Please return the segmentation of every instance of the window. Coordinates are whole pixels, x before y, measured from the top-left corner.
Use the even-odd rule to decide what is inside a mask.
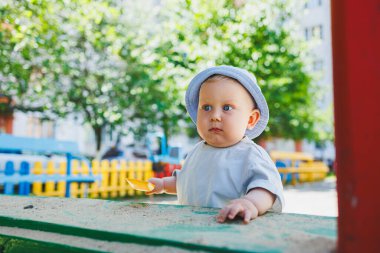
[[[304,9],[311,9],[316,8],[322,6],[322,2],[323,4],[322,0],[310,0],[306,1],[304,5]]]
[[[37,116],[36,116],[32,114],[28,115],[27,123],[26,128],[27,126],[27,136],[31,137],[40,138],[50,138],[54,137],[54,123],[51,121],[42,120]]]
[[[310,40],[310,39],[311,35],[310,37],[311,33],[310,35],[310,30],[307,26],[304,30],[305,39],[306,41]]]
[[[323,40],[324,36],[323,35],[323,26],[321,25],[318,25],[310,27],[305,27],[304,30],[304,36],[306,41],[308,41],[312,39],[318,39]]]
[[[313,26],[312,29],[312,37],[315,39],[319,39],[323,40],[323,26],[321,25],[316,25],[318,26]]]

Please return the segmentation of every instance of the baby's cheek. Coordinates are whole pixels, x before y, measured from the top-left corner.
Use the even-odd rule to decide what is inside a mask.
[[[235,125],[230,127],[229,136],[229,138],[236,140],[240,140],[244,137],[246,129],[246,126],[245,126],[241,124],[235,124]]]
[[[204,139],[205,138],[204,133],[204,129],[201,125],[197,125],[197,131],[201,138]]]

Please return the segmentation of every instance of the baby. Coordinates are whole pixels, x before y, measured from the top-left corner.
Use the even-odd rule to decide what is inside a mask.
[[[181,170],[176,170],[171,177],[148,179],[156,187],[146,194],[158,194],[162,193],[177,194],[179,204],[207,207],[222,208],[217,217],[217,221],[222,223],[227,219],[233,219],[240,216],[245,224],[270,210],[281,212],[284,202],[282,185],[279,174],[273,162],[265,150],[251,140],[261,134],[267,125],[269,114],[268,106],[254,76],[245,70],[230,66],[217,66],[205,70],[196,75],[190,83],[186,95],[186,106],[191,118],[196,124],[198,132],[202,139],[189,153]]]

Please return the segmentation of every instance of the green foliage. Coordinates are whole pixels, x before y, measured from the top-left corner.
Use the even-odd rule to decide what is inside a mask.
[[[97,138],[97,148],[100,148],[103,129],[122,131],[126,125],[141,135],[156,125],[161,125],[168,133],[185,114],[180,102],[180,91],[168,75],[160,75],[165,65],[146,61],[157,49],[147,42],[151,36],[147,33],[137,33],[137,28],[129,19],[128,7],[124,2],[75,0],[77,1],[21,1],[17,2],[7,1],[1,5],[2,17],[0,21],[4,27],[1,31],[2,58],[1,67],[1,92],[16,98],[16,109],[27,111],[41,111],[47,118],[64,117],[71,113],[79,114],[83,121],[91,125]]]
[[[50,20],[48,16],[52,14],[51,6],[46,2],[41,2],[38,6],[30,1],[2,1],[0,5],[0,43],[1,47],[0,54],[0,90],[7,95],[12,97],[16,104],[17,109],[43,111],[46,107],[46,103],[49,99],[44,99],[44,95],[51,95],[45,93],[47,82],[41,81],[47,73],[50,66],[48,58],[50,53],[50,48],[56,39],[55,32],[54,20]]]
[[[238,4],[239,1],[213,1],[193,0],[182,4],[177,11],[171,11],[177,15],[174,19],[176,20],[178,37],[183,38],[186,45],[193,50],[188,53],[190,59],[200,59],[201,65],[219,65],[223,64],[237,66],[248,70],[255,74],[267,100],[270,111],[270,119],[267,129],[261,137],[272,136],[297,139],[295,140],[316,138],[314,124],[317,120],[315,116],[315,102],[313,97],[307,94],[312,94],[314,88],[311,84],[311,78],[305,71],[301,56],[301,45],[291,37],[289,29],[285,25],[290,16],[289,12],[284,1],[248,1],[244,4]]]

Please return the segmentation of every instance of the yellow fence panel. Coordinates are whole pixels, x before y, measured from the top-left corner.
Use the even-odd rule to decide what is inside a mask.
[[[109,176],[109,161],[105,160],[103,161],[101,161],[101,172],[102,178],[100,192],[101,194],[101,198],[108,198],[108,194]]]
[[[47,196],[54,196],[55,194],[55,182],[53,181],[47,181],[45,184],[45,191],[44,195]],[[47,164],[46,174],[48,175],[52,175],[56,174],[55,169],[55,165],[53,161],[49,161]]]
[[[118,195],[118,171],[119,173],[118,166],[118,162],[117,160],[113,160],[114,161],[111,161],[110,179],[110,188],[109,186],[110,192],[110,197],[112,198],[116,198]]]
[[[72,182],[70,185],[70,197],[77,198],[79,194],[79,183],[75,182]],[[71,163],[71,174],[74,175],[78,175],[79,173],[79,161],[77,160],[72,160]]]
[[[32,194],[36,195],[37,196],[41,196],[42,194],[42,182],[34,182],[32,186]],[[35,162],[32,170],[33,174],[37,175],[41,175],[43,173],[43,169],[42,162]]]
[[[126,196],[127,194],[127,184],[126,180],[127,176],[127,162],[124,160],[123,160],[121,161],[120,162],[119,176],[118,178],[119,190],[120,196]]]
[[[92,198],[98,198],[99,196],[99,182],[95,182],[90,184],[89,196]],[[99,175],[100,173],[100,162],[96,160],[93,160],[92,163],[92,171],[93,175]]]
[[[84,198],[82,197],[87,197],[88,191],[88,183],[79,183],[79,197]],[[89,175],[89,167],[87,163],[83,161],[80,163],[81,165],[78,170],[79,174],[84,175]]]
[[[57,196],[62,197],[66,196],[65,195],[66,187],[66,183],[65,181],[61,181],[57,183]],[[66,175],[67,171],[67,163],[65,162],[61,162],[60,161],[59,166],[58,174],[62,176]]]
[[[86,183],[70,182],[70,197],[77,198],[77,197],[104,198],[112,198],[141,195],[145,193],[132,189],[126,181],[126,178],[133,178],[146,181],[154,175],[151,161],[137,161],[113,160],[110,162],[106,160],[99,161],[93,160],[90,167],[88,163],[75,160],[71,160],[71,175],[84,175],[96,175],[101,176],[101,181],[97,181],[93,183]],[[32,183],[32,194],[38,196],[53,196],[64,197],[66,192],[66,180],[56,182],[56,181],[38,182]],[[44,169],[41,162],[35,162],[32,169],[32,173],[36,175],[43,175],[45,174],[50,176],[57,175],[65,176],[67,173],[67,166],[66,162],[61,162],[57,165],[53,161],[49,161]]]
[[[127,177],[130,178],[135,178],[135,174],[134,169],[136,165],[136,162],[132,161],[129,161],[128,164],[127,173]],[[128,196],[134,196],[135,194],[135,190],[128,184],[127,188],[128,190]]]

